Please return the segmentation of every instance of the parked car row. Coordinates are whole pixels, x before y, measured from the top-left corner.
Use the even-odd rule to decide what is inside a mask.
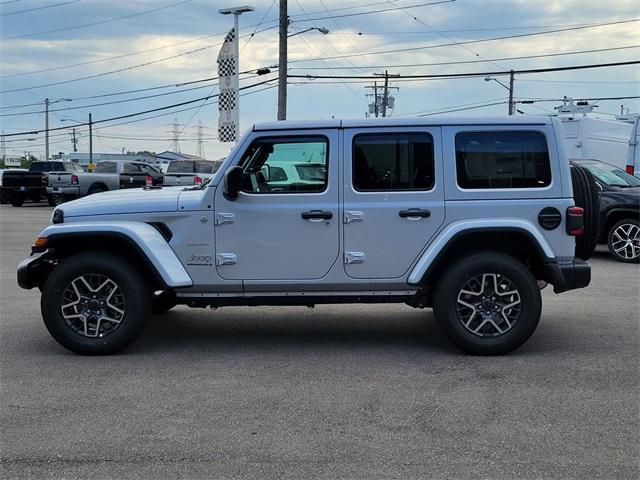
[[[219,167],[221,162],[202,160],[171,161],[167,174],[163,174],[159,169],[142,162],[129,161],[121,162],[109,161],[99,162],[93,172],[86,172],[76,163],[61,161],[34,162],[28,171],[23,169],[2,170],[1,190],[2,203],[10,203],[15,206],[22,206],[27,199],[37,203],[45,199],[53,206],[81,197],[111,190],[149,186],[199,185],[209,179]]]

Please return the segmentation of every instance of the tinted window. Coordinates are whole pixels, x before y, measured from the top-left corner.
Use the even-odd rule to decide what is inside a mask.
[[[355,189],[361,191],[400,190],[427,190],[433,188],[434,180],[433,141],[431,135],[424,133],[410,133],[408,134],[362,134],[354,137],[352,154],[353,164],[353,184]]]
[[[214,172],[214,168],[215,164],[213,161],[195,161],[195,173],[210,174]]]
[[[94,173],[117,173],[117,166],[115,162],[101,162],[97,164],[96,165],[94,169]]]
[[[513,132],[465,132],[456,134],[456,156],[457,180],[460,187],[468,189],[509,188],[539,188],[548,186],[551,182],[551,173],[549,157],[546,139],[542,134],[535,132],[514,131]]]
[[[268,138],[255,140],[244,154],[241,164],[246,175],[244,191],[250,192],[273,193],[321,192],[325,190],[327,184],[328,164],[328,140],[323,137],[300,137],[298,138]]]
[[[167,173],[194,173],[194,162],[190,161],[173,161],[168,165]]]
[[[139,173],[142,171],[139,165],[137,164],[129,163],[125,163],[123,166],[123,172],[126,173]]]
[[[143,172],[151,175],[160,173],[157,169],[150,165],[144,164],[133,164]]]
[[[29,171],[34,172],[47,172],[60,171],[64,171],[65,165],[63,162],[35,162],[31,164]]]

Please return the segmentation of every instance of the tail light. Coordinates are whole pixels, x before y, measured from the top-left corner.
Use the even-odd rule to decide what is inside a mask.
[[[203,183],[203,179],[201,177],[197,176],[195,176],[194,179],[194,185],[201,185]]]
[[[71,184],[74,185],[78,185],[79,183],[79,179],[77,175],[72,175],[71,178]]]
[[[626,173],[633,175],[634,175],[634,166],[632,165],[626,165]]]
[[[149,175],[146,175],[145,178],[145,185],[146,187],[150,187],[153,186],[153,177]]]
[[[571,236],[580,236],[584,234],[584,210],[582,207],[574,206],[567,209],[567,220],[566,224],[567,234]]]

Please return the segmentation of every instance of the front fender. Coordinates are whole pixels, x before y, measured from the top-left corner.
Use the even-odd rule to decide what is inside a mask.
[[[442,230],[421,256],[409,276],[408,283],[412,285],[418,285],[437,256],[447,245],[451,241],[456,237],[461,234],[474,231],[519,231],[527,234],[534,240],[548,259],[553,259],[555,255],[553,250],[548,242],[538,229],[534,225],[527,221],[519,219],[498,218],[494,219],[468,220],[455,222],[449,225]]]
[[[109,222],[84,222],[50,225],[38,235],[47,239],[46,243],[50,244],[67,239],[87,237],[117,237],[124,239],[138,251],[168,287],[172,288],[193,286],[193,282],[182,264],[163,236],[153,226],[140,222],[127,221]]]

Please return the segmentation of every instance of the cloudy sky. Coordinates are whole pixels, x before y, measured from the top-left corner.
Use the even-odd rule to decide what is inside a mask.
[[[278,64],[277,1],[261,0],[236,2],[207,0],[0,0],[0,127],[6,134],[44,128],[43,99],[72,99],[51,104],[50,128],[86,121],[90,111],[96,121],[193,100],[217,92],[214,80],[175,86],[215,76],[218,47],[233,19],[216,13],[220,8],[250,3],[256,10],[241,17],[241,71]],[[516,70],[630,61],[639,59],[640,33],[640,12],[637,0],[459,0],[427,5],[427,0],[289,0],[290,35],[310,27],[326,27],[330,32],[325,35],[315,30],[292,37],[289,41],[290,75],[366,76],[383,71],[405,75],[461,73]],[[231,146],[216,142],[217,106],[213,99],[128,118],[96,124],[93,151],[108,153],[130,150],[162,151],[170,148],[174,118],[179,123],[181,152],[196,153],[197,124],[203,124],[205,156],[213,159],[224,155]],[[497,83],[480,78],[396,81],[394,116],[445,112],[450,115],[491,115],[507,113],[506,90]],[[640,95],[640,68],[629,66],[515,76],[516,99],[598,98]],[[334,80],[290,78],[288,117],[292,119],[363,117],[367,109],[366,80],[350,79]],[[276,81],[246,89],[241,99],[241,129],[255,122],[276,119]],[[7,154],[44,154],[43,134],[7,138]],[[619,113],[621,103],[636,112],[640,110],[639,100],[598,101],[600,115]],[[51,131],[51,152],[68,152],[73,148],[67,131]],[[558,101],[517,105],[526,114],[552,112]],[[252,85],[275,77],[275,73],[266,76],[244,75],[240,85]],[[77,129],[79,151],[88,151],[87,130],[83,126]],[[476,42],[497,37],[513,38]],[[531,33],[566,30],[536,35]]]

